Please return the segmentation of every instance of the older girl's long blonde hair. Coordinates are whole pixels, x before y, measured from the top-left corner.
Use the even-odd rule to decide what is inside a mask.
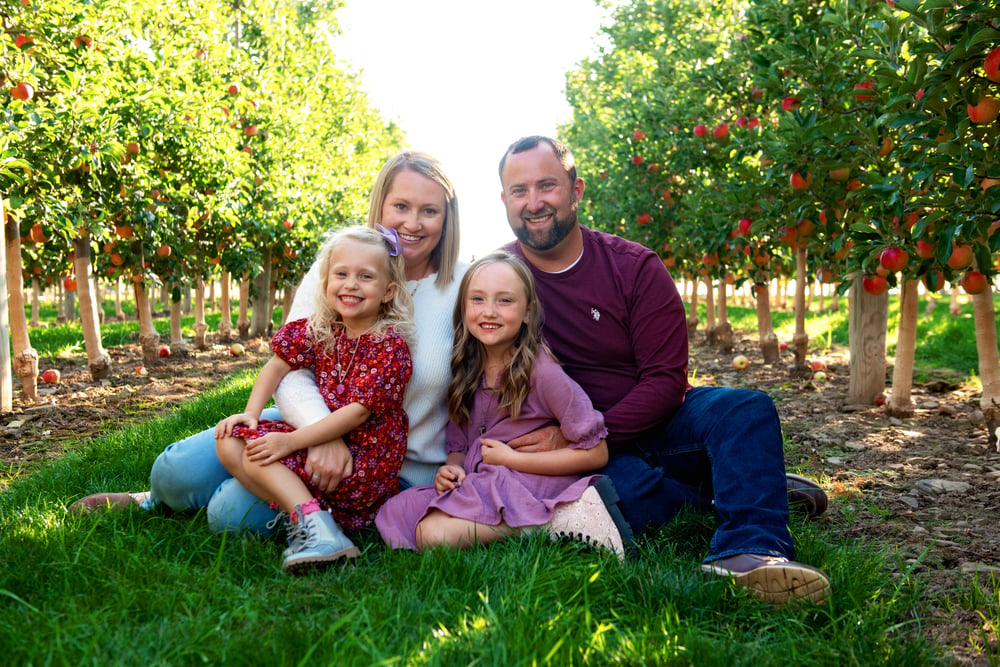
[[[465,326],[466,296],[470,281],[483,267],[492,264],[505,264],[511,268],[524,288],[527,298],[527,322],[522,324],[512,346],[513,356],[500,375],[498,409],[507,412],[516,420],[531,388],[531,377],[537,356],[542,353],[552,355],[542,335],[542,311],[531,272],[521,259],[504,251],[496,251],[481,258],[472,265],[463,277],[453,315],[454,341],[451,363],[452,380],[449,386],[447,402],[449,417],[456,424],[468,423],[476,391],[480,387],[485,369],[486,354],[482,343],[474,337]]]
[[[412,348],[415,342],[412,298],[406,287],[405,274],[402,252],[392,257],[389,245],[380,231],[369,227],[355,226],[338,230],[326,241],[319,252],[318,260],[320,275],[320,286],[316,293],[315,313],[309,317],[307,328],[318,352],[328,346],[332,348],[340,330],[344,327],[341,316],[328,304],[326,294],[332,257],[337,249],[347,241],[352,240],[380,249],[384,254],[389,283],[396,287],[394,296],[381,304],[377,321],[372,332],[381,338],[391,326]]]

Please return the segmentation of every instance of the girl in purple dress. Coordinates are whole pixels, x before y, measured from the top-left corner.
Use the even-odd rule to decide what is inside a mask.
[[[406,289],[398,238],[394,230],[353,227],[339,232],[321,248],[319,260],[321,283],[314,316],[288,323],[272,339],[273,356],[260,371],[244,412],[221,421],[216,428],[217,455],[226,468],[259,498],[268,500],[286,513],[289,547],[284,553],[283,569],[291,572],[324,566],[338,559],[356,557],[360,552],[340,529],[370,526],[381,503],[398,491],[398,476],[406,449],[408,421],[402,405],[405,388],[411,376],[412,364],[408,344],[412,327],[412,300]],[[331,414],[312,425],[296,430],[285,422],[258,419],[282,377],[297,368],[311,368]],[[353,457],[353,472],[331,492],[325,494],[305,469],[306,449],[342,437]]]
[[[455,339],[448,402],[447,461],[437,472],[433,485],[413,487],[385,502],[375,520],[382,537],[392,548],[424,549],[441,545],[463,548],[498,540],[538,526],[555,535],[571,535],[608,548],[620,556],[632,535],[617,506],[617,496],[608,479],[598,475],[578,476],[604,466],[608,457],[603,418],[579,386],[565,374],[546,347],[541,335],[541,312],[530,271],[518,258],[500,251],[478,260],[463,277],[454,315]],[[557,423],[571,445],[550,452],[522,453],[505,444],[520,435]]]

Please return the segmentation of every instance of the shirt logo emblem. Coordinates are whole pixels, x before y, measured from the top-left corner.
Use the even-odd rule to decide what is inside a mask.
[[[596,308],[592,308],[591,310],[591,314],[594,321],[599,321],[601,315],[600,311]]]

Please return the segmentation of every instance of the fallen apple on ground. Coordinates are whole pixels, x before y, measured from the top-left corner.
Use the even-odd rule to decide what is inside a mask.
[[[158,356],[162,358],[169,357],[171,353],[170,348],[166,346],[161,346],[158,351]]]
[[[229,351],[230,355],[235,357],[242,356],[245,352],[244,346],[239,343],[235,343],[231,345]]]
[[[742,355],[738,355],[733,358],[732,364],[734,369],[742,371],[749,367],[749,361],[746,356]]]
[[[46,369],[41,375],[42,381],[48,384],[54,384],[59,382],[61,377],[60,371],[57,369]]]

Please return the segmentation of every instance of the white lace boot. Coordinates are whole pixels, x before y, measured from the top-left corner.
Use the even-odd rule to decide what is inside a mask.
[[[301,505],[297,505],[289,520],[294,524],[295,533],[289,533],[289,547],[284,554],[283,569],[291,573],[299,573],[306,570],[324,568],[341,558],[350,559],[360,555],[360,551],[341,530],[328,511],[320,510],[303,515]]]
[[[600,477],[594,485],[587,488],[578,500],[558,505],[551,519],[543,527],[548,534],[554,538],[567,537],[610,550],[623,561],[626,548],[632,543],[633,537],[631,529],[621,512],[618,502],[618,495],[609,477]]]

